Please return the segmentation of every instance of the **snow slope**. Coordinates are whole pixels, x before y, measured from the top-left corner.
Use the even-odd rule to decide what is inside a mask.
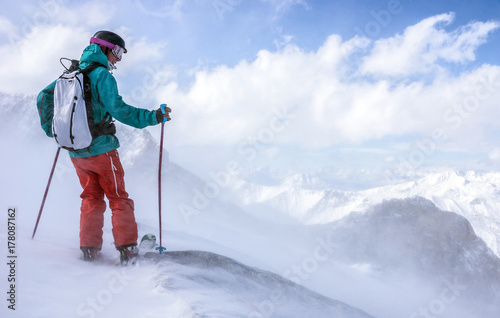
[[[165,266],[173,266],[171,261],[156,265],[146,263],[136,267],[123,268],[115,266],[118,255],[113,246],[109,210],[105,220],[103,253],[106,259],[105,264],[88,264],[80,260],[78,237],[80,194],[81,190],[70,161],[65,151],[61,153],[35,240],[30,239],[56,148],[54,142],[45,136],[39,127],[33,96],[2,96],[0,146],[8,151],[3,152],[1,170],[3,181],[0,189],[2,206],[16,208],[17,302],[17,311],[10,311],[6,305],[0,307],[0,316],[41,317],[219,317],[224,308],[232,308],[231,316],[248,317],[253,304],[244,299],[250,295],[241,286],[249,277],[234,275],[214,277],[228,282],[221,287],[201,281],[198,286],[192,286],[183,280],[188,273],[194,274],[188,265],[176,272],[166,272]],[[231,203],[222,201],[211,195],[198,194],[205,188],[205,183],[175,163],[169,162],[167,152],[164,164],[164,220],[163,244],[168,250],[199,249],[230,256],[253,266],[261,265],[272,267],[279,262],[272,258],[280,248],[288,253],[291,233],[296,230],[284,229],[273,232],[273,224],[267,224],[247,214]],[[157,162],[158,146],[147,130],[140,131],[118,125],[118,134],[123,146],[119,149],[126,172],[128,192],[135,201],[136,213],[140,234],[158,231],[157,184]],[[357,309],[317,294],[269,272],[269,284],[260,289],[262,300],[273,293],[274,283],[282,285],[284,299],[301,300],[300,304],[287,303],[279,308],[277,312],[293,312],[294,308],[313,308],[319,303],[326,312],[343,313],[343,317],[370,317]],[[163,282],[176,278],[184,292],[166,289]],[[239,304],[223,299],[241,293]],[[0,240],[6,246],[7,232],[1,231]],[[8,268],[4,266],[0,269],[2,277],[7,277]],[[203,313],[209,304],[216,314]],[[211,295],[219,293],[221,297],[214,303]],[[2,218],[0,226],[5,230],[7,218]],[[279,259],[286,263],[290,256]],[[252,273],[265,273],[255,268]],[[6,289],[8,284],[2,284],[2,289]]]
[[[425,310],[438,317],[497,317],[499,312],[495,307],[484,310],[498,299],[498,259],[472,231],[466,219],[445,211],[422,199],[404,199],[371,206],[385,194],[389,199],[394,193],[377,189],[361,193],[324,189],[302,191],[299,178],[279,189],[247,184],[234,193],[205,182],[166,157],[164,164],[163,244],[169,252],[161,261],[155,257],[136,266],[123,268],[115,265],[118,255],[114,249],[108,210],[104,230],[104,264],[88,264],[81,261],[78,240],[80,187],[68,156],[62,151],[35,240],[30,239],[56,147],[40,130],[32,96],[0,95],[0,144],[2,148],[0,172],[3,181],[0,190],[2,208],[16,207],[16,252],[18,256],[17,311],[9,311],[5,302],[0,308],[0,317],[308,317],[335,316],[328,313],[339,312],[346,317],[424,317]],[[125,167],[127,188],[135,203],[140,235],[150,232],[158,234],[157,177],[158,141],[148,132],[117,126],[122,146],[119,151]],[[280,194],[285,194],[280,203],[301,210],[295,215],[281,209],[282,205],[269,205],[268,199]],[[327,204],[334,201],[345,208],[344,216],[332,216]],[[7,245],[6,216],[0,219],[0,245]],[[315,211],[311,215],[322,222],[306,222],[300,218],[304,211]],[[323,212],[314,210],[320,201],[326,202]],[[7,277],[8,267],[1,266],[0,277]],[[348,215],[348,210],[357,210],[365,213]],[[291,184],[297,187],[294,193],[287,193]],[[241,205],[241,198],[249,198],[245,205]],[[310,204],[310,193],[317,200]],[[483,294],[473,294],[480,289],[484,290]]]
[[[372,317],[361,311],[340,302],[335,301],[307,289],[279,275],[247,266],[227,257],[212,253],[201,251],[180,251],[161,254],[156,253],[149,253],[145,256],[156,261],[159,274],[155,277],[156,290],[179,293],[199,317],[346,317]],[[211,301],[206,300],[208,294]]]

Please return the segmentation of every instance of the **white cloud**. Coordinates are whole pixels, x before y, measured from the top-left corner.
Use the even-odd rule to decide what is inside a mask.
[[[500,148],[496,147],[496,148],[490,150],[488,154],[489,159],[494,162],[500,162]]]
[[[64,71],[58,60],[62,57],[78,59],[81,55],[82,50],[88,45],[90,36],[95,32],[97,28],[103,26],[112,19],[114,10],[112,5],[98,1],[79,2],[64,4],[56,0],[51,0],[27,5],[23,6],[22,17],[15,20],[0,15],[0,33],[9,40],[0,44],[0,53],[2,57],[0,61],[0,91],[8,93],[29,93],[36,94]]]
[[[31,28],[29,33],[23,34],[23,37],[17,38],[14,42],[0,46],[0,55],[3,57],[0,60],[0,83],[1,91],[8,93],[37,93],[62,73],[63,68],[59,63],[60,57],[76,58],[78,59],[89,38],[89,34],[85,29],[76,27],[68,28],[62,25],[54,26],[35,26]]]
[[[441,68],[438,61],[457,62],[463,63],[475,60],[475,52],[478,47],[485,42],[488,34],[500,26],[498,22],[472,22],[451,32],[447,32],[444,27],[450,25],[454,19],[454,13],[448,13],[435,16],[425,19],[417,24],[407,28],[402,35],[398,34],[393,37],[376,41],[372,53],[364,58],[363,64],[360,69],[363,74],[398,76],[402,77],[414,74],[423,74]]]
[[[108,29],[106,25],[113,17],[115,10],[113,4],[91,1],[80,3],[70,3],[66,5],[54,0],[26,6],[23,12],[24,16],[16,21],[0,15],[0,36],[8,39],[0,44],[0,53],[3,57],[0,61],[0,91],[7,93],[27,93],[36,94],[47,85],[58,77],[64,70],[58,61],[62,57],[79,59],[83,50],[89,43],[90,36],[100,29]],[[126,58],[119,66],[121,74],[126,74],[130,69],[139,68],[144,69],[144,64],[155,70],[147,70],[147,74],[154,72],[154,79],[159,78],[157,70],[161,69],[162,79],[166,72],[171,73],[170,68],[157,65],[162,56],[161,50],[165,47],[165,43],[159,42],[152,43],[145,38],[135,38],[127,27],[121,27],[116,30],[111,30],[118,33],[126,40],[128,52]],[[92,14],[82,14],[82,12],[92,12]]]
[[[165,86],[157,95],[157,102],[168,102],[174,110],[172,124],[178,136],[174,142],[180,145],[236,145],[259,139],[259,135],[268,132],[277,113],[289,113],[284,118],[289,125],[284,129],[273,133],[269,144],[294,144],[306,147],[328,147],[333,145],[359,143],[391,136],[413,135],[432,139],[437,130],[447,136],[439,142],[449,142],[469,139],[467,147],[479,139],[485,126],[494,124],[491,119],[500,115],[495,103],[500,97],[500,67],[486,65],[458,76],[446,73],[433,73],[434,69],[447,66],[440,63],[443,59],[466,62],[471,59],[464,48],[476,49],[493,27],[479,22],[449,33],[434,28],[436,24],[451,22],[452,15],[439,15],[408,28],[403,37],[396,40],[376,42],[372,51],[366,51],[367,39],[357,37],[345,42],[337,35],[331,35],[316,52],[306,52],[291,44],[279,52],[260,51],[255,61],[243,61],[233,67],[222,66],[209,70],[197,71],[192,87],[183,91],[175,83]],[[415,46],[424,60],[417,70],[430,74],[433,80],[424,82],[393,79],[376,80],[360,77],[358,67],[366,67],[354,63],[358,53],[363,50],[367,61],[375,58],[382,64],[401,65],[396,74],[410,76],[417,71],[411,63],[416,63],[419,55],[408,50]],[[400,62],[390,53],[382,60],[382,46],[384,52],[412,53],[408,56],[399,57]],[[436,39],[429,46],[429,39],[439,35]]]
[[[8,19],[6,17],[0,16],[0,34],[3,34],[7,36],[8,37],[13,38],[17,35],[18,31],[14,24]]]
[[[105,25],[113,18],[116,8],[112,3],[94,0],[78,2],[69,2],[57,0],[38,1],[37,5],[31,4],[25,6],[25,15],[23,19],[25,27],[31,27],[61,23],[72,27],[76,26],[89,27],[95,27]]]
[[[127,39],[130,44],[131,45],[127,45],[129,52],[127,58],[127,63],[134,64],[143,63],[160,60],[163,56],[162,51],[166,47],[166,43],[158,42],[152,42],[148,39],[144,37],[140,38],[136,38],[132,37]]]
[[[161,64],[166,44],[163,38],[157,41],[137,37],[125,26],[115,30],[124,36],[129,52],[116,73],[119,82],[131,71],[143,70],[134,78],[127,78],[128,90],[121,92],[131,104],[143,105],[144,96],[155,96],[157,104],[167,102],[173,109],[173,120],[169,123],[172,146],[236,146],[246,143],[257,142],[277,153],[277,146],[289,144],[312,148],[322,148],[334,145],[355,144],[391,136],[419,136],[427,138],[440,128],[447,134],[446,142],[456,142],[468,148],[481,138],[482,131],[494,125],[500,111],[494,102],[500,99],[500,66],[485,65],[459,75],[434,71],[447,68],[450,62],[467,63],[475,59],[475,51],[498,26],[496,22],[475,22],[451,31],[445,29],[453,20],[452,13],[428,18],[407,28],[403,34],[374,42],[361,36],[343,40],[339,35],[330,35],[316,51],[305,51],[296,46],[288,44],[276,52],[261,50],[253,61],[242,61],[232,67],[224,66],[196,70],[192,84],[188,87],[170,80],[175,74],[175,69],[167,63]],[[62,73],[59,57],[78,58],[96,28],[93,21],[90,25],[77,26],[62,22],[53,25],[41,23],[26,27],[16,25],[6,18],[0,18],[0,34],[18,34],[13,42],[0,44],[0,90],[7,93],[36,93]],[[90,3],[101,16],[107,11],[106,6]],[[418,74],[425,75],[426,81],[418,81]],[[61,8],[56,15],[64,14],[68,8]]]
[[[62,7],[55,20],[68,25],[82,25],[91,28],[102,27],[107,25],[112,19],[117,8],[112,3],[101,1],[86,1],[82,2],[77,2],[74,7]]]

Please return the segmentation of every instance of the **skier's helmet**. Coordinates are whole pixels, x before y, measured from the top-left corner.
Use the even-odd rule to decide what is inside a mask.
[[[103,45],[111,49],[117,58],[121,59],[122,53],[127,53],[127,49],[125,47],[125,42],[120,36],[113,32],[109,31],[103,31],[105,30],[96,32],[90,40],[90,43],[94,43],[98,44]]]

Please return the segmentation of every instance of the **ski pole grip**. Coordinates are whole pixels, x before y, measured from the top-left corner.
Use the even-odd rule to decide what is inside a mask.
[[[165,109],[167,106],[167,104],[162,104],[161,103],[160,108],[163,114],[165,114]]]
[[[166,123],[166,121],[170,120],[169,114],[166,114],[167,112],[167,108],[168,110],[168,113],[170,113],[170,108],[169,110],[167,106],[167,104],[161,104],[160,107],[162,114],[163,112],[164,117],[162,123],[162,125]],[[166,115],[165,117],[165,113]]]

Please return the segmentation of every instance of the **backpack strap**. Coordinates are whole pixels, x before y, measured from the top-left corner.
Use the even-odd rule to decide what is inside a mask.
[[[91,92],[91,88],[89,76],[90,72],[99,67],[107,67],[100,63],[96,62],[93,62],[79,72],[81,72],[84,80],[84,97],[86,106],[87,116],[89,124],[90,131],[92,135],[93,139],[103,135],[114,135],[116,132],[116,128],[113,122],[113,119],[107,111],[103,119],[100,123],[96,123],[94,119],[94,115],[91,98],[92,96]]]
[[[100,63],[96,62],[91,62],[88,66],[83,69],[81,69],[81,71],[84,75],[86,73],[87,75],[91,72],[98,67],[103,67],[107,68],[106,66]]]

